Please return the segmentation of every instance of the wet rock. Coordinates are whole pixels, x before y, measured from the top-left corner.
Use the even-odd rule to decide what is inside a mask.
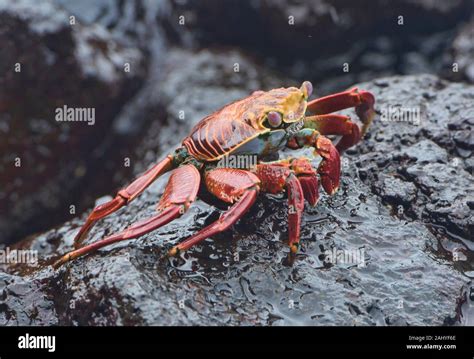
[[[435,223],[439,224],[455,233],[460,234],[468,238],[474,238],[474,221],[472,209],[469,206],[469,202],[473,200],[472,193],[473,178],[470,174],[461,169],[456,169],[444,164],[429,163],[424,165],[414,165],[406,168],[406,177],[411,179],[429,199],[429,201],[426,206],[424,215],[429,219],[434,219]]]
[[[380,194],[383,199],[388,202],[395,203],[405,204],[406,205],[414,201],[416,196],[417,190],[416,186],[413,183],[407,182],[395,177],[387,175],[381,175],[379,178],[380,183],[377,185],[376,190],[380,188]]]
[[[288,252],[285,200],[261,194],[257,204],[230,230],[220,234],[176,258],[166,258],[167,249],[217,218],[220,212],[199,199],[183,217],[139,239],[113,245],[53,271],[47,264],[72,247],[72,240],[85,217],[77,218],[57,228],[21,243],[21,248],[37,250],[41,263],[36,266],[17,265],[5,267],[8,277],[20,283],[41,283],[36,294],[48,307],[50,297],[54,307],[49,314],[60,324],[127,325],[277,325],[292,324],[315,325],[447,325],[467,322],[459,316],[459,300],[465,296],[471,280],[462,273],[470,271],[469,223],[452,212],[433,214],[431,207],[452,199],[462,208],[469,198],[468,182],[472,183],[472,177],[463,169],[465,162],[458,154],[457,145],[450,134],[450,125],[457,124],[472,111],[472,86],[444,82],[433,76],[389,77],[359,86],[375,92],[380,115],[386,106],[421,107],[418,125],[377,118],[364,141],[345,154],[341,187],[334,197],[323,195],[317,208],[306,208],[302,232],[302,249],[291,267],[285,258]],[[203,52],[188,57],[178,49],[168,67],[168,95],[185,92],[188,101],[168,97],[175,103],[163,109],[173,121],[187,127],[196,121],[194,115],[212,109],[222,101],[255,89],[247,83],[261,85],[268,75],[263,70],[241,73],[245,81],[228,70],[226,58],[209,61],[215,54]],[[91,242],[125,228],[127,224],[151,216],[168,177],[164,176],[127,207],[97,224],[87,240]],[[446,251],[454,246],[463,246],[464,256],[456,263]],[[393,213],[389,205],[395,203],[412,208],[413,214]],[[16,296],[7,294],[2,300],[14,310]],[[187,124],[180,122],[175,110],[181,108],[185,110]],[[458,158],[458,170],[447,172],[445,166]],[[461,235],[455,238],[448,234],[457,225]],[[189,72],[183,71],[182,62],[172,68],[173,61],[184,61]],[[169,142],[170,132],[162,131],[163,143]],[[433,232],[432,224],[445,228],[445,232]],[[223,95],[210,105],[206,102],[219,93]],[[235,53],[226,55],[238,57],[241,64],[247,61]],[[216,88],[211,78],[223,79]],[[195,72],[203,63],[210,68]],[[434,152],[423,155],[423,148]],[[427,223],[421,213],[429,217]],[[30,319],[22,317],[22,324]]]
[[[50,297],[45,292],[45,284],[37,280],[30,277],[26,278],[15,276],[0,272],[0,320],[3,325],[54,325],[58,324],[58,319],[54,304]]]
[[[2,174],[0,181],[0,243],[11,241],[32,232],[69,218],[71,204],[78,210],[83,202],[82,188],[94,188],[96,181],[94,170],[108,164],[103,158],[112,159],[114,141],[109,137],[111,123],[123,104],[135,93],[143,78],[146,62],[141,51],[134,47],[124,46],[113,40],[107,30],[99,25],[83,25],[79,21],[71,25],[70,14],[58,8],[49,1],[38,2],[22,0],[17,2],[0,1],[0,41],[2,45],[2,55],[0,61],[0,168]],[[96,116],[83,122],[56,121],[57,109],[70,108],[85,108]],[[124,71],[125,63],[131,64],[131,72]]]
[[[375,172],[373,163],[378,163],[384,174],[397,177],[396,181],[403,180],[416,187],[418,194],[416,202],[409,207],[410,215],[444,227],[450,232],[460,235],[464,238],[473,238],[473,218],[469,204],[472,200],[472,164],[465,159],[473,150],[472,141],[468,136],[463,137],[458,134],[470,129],[470,124],[474,115],[473,89],[467,85],[450,83],[431,76],[392,77],[384,87],[374,84],[362,84],[361,87],[367,88],[375,93],[378,100],[378,109],[381,114],[381,121],[374,122],[374,141],[365,141],[359,148],[366,147],[360,167],[367,176],[364,181],[376,183],[375,190],[379,193],[385,193],[386,178],[378,179],[380,173]],[[389,202],[396,208],[400,203],[392,198]]]
[[[446,163],[448,160],[448,155],[445,149],[439,146],[435,143],[430,140],[422,140],[413,145],[404,147],[393,156],[396,158],[410,159],[420,163]]]

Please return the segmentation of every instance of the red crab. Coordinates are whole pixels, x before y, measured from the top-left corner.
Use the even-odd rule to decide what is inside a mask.
[[[129,185],[119,191],[114,199],[95,208],[75,238],[74,244],[76,249],[66,254],[54,263],[54,267],[113,243],[139,237],[156,229],[181,216],[196,199],[202,178],[209,192],[221,200],[230,204],[230,208],[218,220],[172,248],[168,254],[174,255],[218,233],[226,230],[242,217],[255,201],[259,192],[276,193],[287,192],[288,201],[289,241],[291,253],[297,253],[299,243],[301,218],[305,199],[313,206],[318,202],[318,173],[323,187],[328,194],[334,194],[339,187],[340,175],[340,152],[357,143],[365,133],[374,115],[374,97],[370,92],[353,89],[307,102],[313,90],[312,84],[306,80],[299,89],[294,87],[273,89],[267,92],[257,91],[248,97],[227,105],[203,119],[197,124],[175,152],[153,166]],[[157,208],[157,214],[143,221],[133,224],[121,232],[82,247],[82,241],[96,221],[116,211],[131,202],[162,174],[173,170]],[[314,148],[315,153],[323,157],[317,171],[306,157],[271,161],[265,161],[285,148],[297,149],[308,146]],[[219,164],[222,158],[239,155],[257,157],[257,164],[251,168],[222,168]],[[363,125],[361,130],[349,117],[331,113],[354,106],[356,112]],[[336,146],[324,135],[342,135]]]

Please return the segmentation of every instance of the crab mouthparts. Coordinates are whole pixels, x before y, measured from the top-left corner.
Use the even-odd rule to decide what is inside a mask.
[[[294,134],[300,131],[304,126],[304,120],[302,119],[298,121],[291,124],[286,128],[286,132],[290,134]]]

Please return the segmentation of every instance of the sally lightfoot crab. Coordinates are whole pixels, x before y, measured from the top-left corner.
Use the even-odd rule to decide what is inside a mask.
[[[305,81],[299,89],[294,87],[273,89],[267,92],[257,91],[248,97],[227,105],[200,121],[183,141],[181,146],[163,160],[153,166],[129,185],[119,191],[114,199],[95,208],[89,216],[75,238],[74,243],[76,249],[66,254],[53,264],[55,268],[69,261],[115,242],[136,238],[157,229],[182,215],[196,199],[202,179],[209,192],[221,200],[230,204],[230,208],[216,221],[172,248],[168,254],[175,255],[218,233],[226,230],[242,217],[253,204],[260,192],[276,194],[286,192],[288,199],[289,244],[291,253],[297,253],[300,237],[300,228],[305,199],[313,207],[318,201],[319,176],[323,189],[329,194],[335,193],[339,187],[340,175],[340,153],[358,142],[365,133],[374,115],[374,96],[370,93],[357,88],[309,101],[313,88],[311,82]],[[91,244],[81,246],[84,238],[96,221],[109,215],[131,202],[161,175],[168,171],[172,171],[162,197],[157,207],[157,214],[145,220],[133,224],[124,230]],[[316,170],[307,158],[293,158],[268,162],[270,158],[284,148],[297,149],[310,146],[322,159]],[[237,155],[256,156],[257,165],[247,169],[222,167],[218,165],[224,157]],[[362,124],[361,129],[346,116],[332,113],[353,106]],[[325,135],[337,135],[342,136],[336,146]]]

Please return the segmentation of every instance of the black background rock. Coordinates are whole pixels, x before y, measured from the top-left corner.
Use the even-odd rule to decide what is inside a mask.
[[[434,73],[456,79],[452,72],[453,54],[451,50],[453,39],[474,12],[474,4],[469,0],[447,1],[439,0],[402,0],[389,3],[383,0],[363,0],[357,1],[335,0],[294,1],[288,0],[263,0],[259,1],[215,0],[201,2],[174,0],[168,3],[168,9],[159,13],[158,18],[171,42],[184,47],[199,48],[222,46],[233,46],[245,49],[264,61],[267,67],[275,67],[292,78],[301,80],[310,79],[316,84],[316,89],[324,94],[350,86],[355,83],[393,74]],[[465,51],[467,31],[463,37],[463,63],[470,60]],[[349,72],[343,72],[344,63],[350,66]],[[399,16],[403,16],[403,25],[398,24]],[[294,20],[294,25],[289,25],[290,17]]]
[[[115,158],[116,140],[110,134],[110,126],[121,107],[137,90],[143,80],[145,61],[142,53],[136,48],[122,46],[112,40],[104,30],[98,26],[69,25],[69,15],[48,2],[36,7],[27,1],[18,1],[0,9],[0,41],[2,45],[2,55],[0,61],[0,167],[2,174],[0,181],[0,243],[5,243],[70,218],[69,207],[75,205],[77,213],[91,200],[81,188],[88,187],[92,196],[101,185],[96,179],[96,172],[106,172],[108,162]],[[55,122],[56,108],[68,107],[95,108],[95,124],[91,126],[84,122]],[[130,63],[134,70],[129,73],[124,72],[124,63]],[[15,72],[16,63],[21,63],[21,72]],[[16,167],[15,162],[18,157],[21,161],[21,167]]]
[[[454,79],[461,80],[465,80],[470,82],[474,82],[474,16],[470,22],[461,27],[453,41],[452,48],[453,63],[458,64],[458,72],[452,74]]]

